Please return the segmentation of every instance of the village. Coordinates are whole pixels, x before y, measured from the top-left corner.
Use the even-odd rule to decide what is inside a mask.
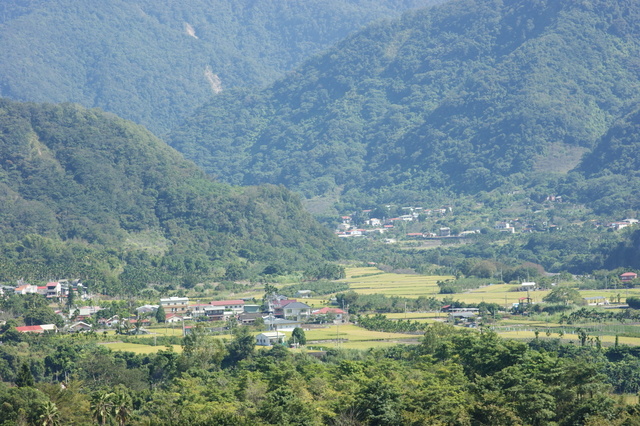
[[[228,300],[213,300],[206,303],[190,301],[189,297],[173,296],[159,299],[159,304],[145,304],[135,308],[135,314],[128,316],[122,314],[104,315],[112,310],[95,305],[78,306],[68,301],[91,302],[91,296],[79,280],[69,283],[66,279],[58,282],[50,282],[43,286],[20,283],[16,288],[5,286],[1,289],[4,295],[12,294],[21,296],[34,295],[44,297],[51,306],[66,307],[53,310],[60,319],[57,323],[18,326],[14,329],[20,333],[68,333],[105,332],[112,330],[121,335],[143,335],[152,333],[146,328],[153,324],[178,325],[182,328],[182,336],[188,335],[196,323],[223,324],[217,327],[207,327],[213,332],[225,332],[236,325],[253,326],[254,329],[264,331],[256,336],[256,345],[269,346],[278,343],[285,343],[286,337],[284,331],[290,332],[297,328],[347,323],[350,317],[345,310],[335,307],[324,307],[315,309],[299,300],[276,294],[269,295],[264,304],[259,304],[252,298]],[[310,297],[311,290],[300,290],[297,295],[302,299]]]
[[[392,234],[384,240],[388,243],[395,243],[399,239],[405,240],[438,239],[460,239],[482,233],[481,229],[464,229],[458,230],[446,224],[447,221],[454,221],[454,211],[452,206],[445,206],[438,208],[428,208],[417,206],[407,206],[399,208],[403,214],[392,217],[381,215],[385,211],[367,209],[356,213],[340,216],[339,223],[334,232],[340,238],[374,237],[384,234]],[[493,222],[492,229],[498,232],[509,234],[543,232],[553,232],[561,230],[561,226],[545,220],[537,222],[520,218],[511,218]],[[616,231],[624,229],[630,226],[638,225],[640,221],[634,218],[628,218],[620,220],[605,222],[593,220],[591,224],[595,227],[602,227]],[[548,201],[561,202],[562,197],[548,197]],[[387,211],[392,211],[392,205],[386,205]],[[377,214],[382,217],[372,217],[372,214]]]

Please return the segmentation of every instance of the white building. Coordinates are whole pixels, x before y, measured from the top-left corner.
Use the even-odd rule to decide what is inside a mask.
[[[263,346],[271,346],[275,344],[280,344],[284,343],[286,336],[285,334],[277,331],[273,331],[271,332],[267,332],[261,333],[256,336],[256,344]]]
[[[38,292],[38,286],[34,285],[26,284],[15,288],[14,290],[15,294],[20,294],[22,295],[27,294],[34,294]]]
[[[160,298],[160,304],[163,308],[166,313],[186,313],[188,309],[189,301],[189,297],[171,297],[167,298]]]
[[[245,304],[244,300],[224,300],[222,301],[213,301],[209,303],[210,305],[218,308],[222,308],[225,311],[232,311],[233,315],[237,315],[243,313]]]

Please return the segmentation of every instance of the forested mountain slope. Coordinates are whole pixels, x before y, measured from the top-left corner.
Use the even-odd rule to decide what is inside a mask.
[[[635,217],[635,211],[640,208],[640,105],[635,105],[632,112],[618,120],[602,137],[592,152],[585,156],[579,167],[559,182],[558,191],[569,196],[573,200],[589,205],[597,213],[618,212],[618,216],[629,217]]]
[[[335,255],[335,241],[332,235],[312,219],[302,208],[298,197],[283,188],[274,186],[238,188],[214,182],[194,165],[143,128],[113,115],[69,104],[55,105],[24,104],[0,99],[0,281],[13,279],[88,278],[99,280],[112,290],[121,285],[142,287],[150,281],[169,282],[182,279],[224,275],[231,265],[241,265],[247,270],[254,264],[284,263],[295,267]]]
[[[343,199],[370,200],[381,193],[380,201],[403,197],[409,199],[438,191],[468,193],[527,182],[533,175],[563,174],[577,166],[583,153],[593,148],[615,120],[627,114],[638,103],[640,76],[640,6],[637,2],[596,0],[592,1],[493,1],[455,0],[433,8],[408,13],[400,20],[376,24],[350,37],[265,90],[252,93],[227,92],[217,96],[171,136],[170,144],[213,174],[234,183],[280,183],[310,196],[342,190]]]
[[[370,21],[398,15],[403,10],[433,3],[439,0],[266,0],[257,2],[250,0],[188,0],[177,2],[149,0],[113,0],[81,2],[73,0],[3,0],[0,6],[0,96],[26,101],[51,102],[77,102],[89,107],[96,106],[145,125],[157,134],[167,131],[176,121],[206,101],[218,90],[238,86],[266,85],[311,55],[341,39]]]

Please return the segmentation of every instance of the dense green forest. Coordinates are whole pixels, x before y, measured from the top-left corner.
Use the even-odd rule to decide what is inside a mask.
[[[640,152],[640,113],[636,107],[633,112],[623,117],[614,124],[601,139],[593,151],[586,156],[579,168],[564,179],[558,184],[558,191],[565,193],[573,199],[587,204],[597,213],[615,211],[628,212],[640,209],[640,180],[638,159]]]
[[[400,19],[371,25],[311,60],[265,90],[249,92],[229,91],[214,98],[170,136],[170,144],[220,179],[238,184],[279,183],[307,195],[331,195],[367,208],[376,202],[441,199],[448,194],[473,194],[498,188],[507,191],[522,187],[561,188],[575,196],[574,201],[590,199],[571,187],[573,180],[560,181],[569,171],[578,167],[583,154],[597,147],[611,126],[637,107],[640,76],[637,59],[640,49],[640,5],[626,1],[492,1],[456,0],[431,8],[407,13]],[[625,191],[615,187],[623,177],[602,177],[612,191]],[[579,168],[572,180],[587,179]]]
[[[72,278],[87,280],[108,292],[138,291],[150,282],[190,285],[205,277],[240,279],[253,270],[261,270],[270,264],[302,269],[323,258],[332,259],[339,256],[336,239],[303,210],[299,197],[281,187],[271,186],[238,188],[215,182],[144,128],[110,114],[69,104],[43,105],[0,100],[0,271],[0,280]]]
[[[612,392],[637,392],[640,387],[638,350],[622,346],[603,348],[560,343],[558,339],[533,340],[529,343],[504,340],[491,332],[479,333],[437,323],[428,327],[421,344],[362,351],[331,349],[315,355],[290,351],[282,346],[261,350],[254,350],[254,336],[242,328],[227,342],[207,336],[200,328],[184,339],[182,354],[169,349],[148,355],[109,351],[87,335],[68,337],[19,335],[10,329],[4,332],[5,341],[0,350],[0,424],[84,425],[89,424],[244,425],[520,425],[638,425],[640,406],[626,404]]]
[[[112,0],[96,2],[79,2],[71,0],[37,1],[3,0],[0,9],[0,96],[26,101],[49,102],[76,102],[88,107],[99,107],[146,126],[157,134],[164,133],[221,89],[239,86],[263,86],[290,70],[314,53],[329,46],[370,21],[399,15],[403,10],[429,5],[434,0],[289,0],[285,1],[219,0],[191,0],[176,2],[145,0]]]

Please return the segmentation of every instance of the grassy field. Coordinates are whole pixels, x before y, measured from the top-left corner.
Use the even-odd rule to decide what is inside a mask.
[[[330,340],[338,338],[341,339],[347,339],[350,341],[365,341],[387,339],[409,339],[416,338],[416,336],[411,334],[389,333],[365,330],[365,329],[350,324],[344,325],[340,324],[325,328],[305,331],[305,333],[307,340]]]
[[[453,277],[434,276],[430,277],[415,275],[386,273],[372,267],[347,268],[347,281],[352,289],[361,294],[370,294],[377,293],[389,296],[395,295],[409,297],[417,297],[421,295],[432,296],[441,299],[448,297],[466,303],[496,303],[508,309],[515,303],[521,302],[522,298],[530,297],[533,303],[540,303],[550,290],[525,292],[513,290],[518,286],[506,284],[493,284],[462,293],[447,295],[438,294],[437,281]],[[640,337],[627,337],[623,335],[635,335],[635,326],[618,324],[603,325],[599,324],[576,324],[572,326],[557,324],[557,316],[545,319],[543,315],[536,315],[536,319],[517,316],[500,321],[498,331],[500,335],[510,338],[523,338],[530,339],[535,337],[534,330],[540,330],[539,336],[546,336],[547,329],[556,338],[560,330],[572,331],[581,326],[589,331],[590,335],[599,335],[603,345],[612,344],[615,340],[615,335],[620,335],[619,344],[640,345]],[[627,297],[635,296],[640,298],[640,289],[580,290],[582,297],[603,297],[613,302],[619,299],[623,304]],[[409,319],[421,322],[431,322],[444,318],[442,313],[408,313],[385,314],[390,319]],[[577,335],[565,334],[564,340],[578,341]]]
[[[343,280],[349,283],[350,289],[360,294],[384,294],[388,296],[414,297],[425,296],[436,296],[440,288],[437,285],[437,281],[454,278],[450,276],[428,276],[412,274],[401,274],[385,273],[374,267],[360,267],[346,269],[347,277]]]
[[[391,347],[396,345],[400,343],[411,343],[409,342],[400,342],[392,340],[385,341],[356,341],[336,342],[326,343],[315,345],[307,345],[312,348],[325,349],[333,348],[348,349],[354,349],[363,350],[375,348]]]
[[[319,329],[309,330],[305,332],[308,343],[307,347],[337,347],[355,349],[366,349],[370,348],[391,346],[399,342],[416,341],[420,336],[408,334],[369,331],[353,325],[340,325]],[[155,346],[142,344],[119,342],[110,342],[103,345],[115,351],[126,351],[133,352],[137,354],[145,354],[154,353],[160,350],[165,350],[167,346],[161,345]],[[183,350],[180,345],[172,345],[175,351],[179,353]],[[221,338],[232,339],[231,335],[221,335],[214,338]],[[292,332],[284,332],[288,341]],[[265,347],[256,346],[257,350]],[[260,332],[254,332],[254,336]],[[141,336],[142,337],[149,337],[149,335]]]
[[[438,281],[455,278],[451,276],[427,276],[411,274],[402,274],[386,273],[374,267],[355,267],[346,269],[346,281],[350,284],[350,288],[360,294],[383,294],[389,296],[416,297],[423,296],[433,296],[440,299],[447,297],[467,303],[478,303],[482,302],[497,303],[506,307],[511,307],[513,303],[517,303],[528,295],[534,303],[540,303],[550,290],[541,290],[528,292],[520,291],[514,291],[518,286],[510,284],[494,284],[460,293],[447,295],[439,294]],[[580,294],[584,297],[592,297],[601,296],[613,301],[619,295],[623,303],[626,297],[636,296],[640,298],[640,288],[630,289],[580,290]],[[310,299],[318,305],[330,297]]]
[[[391,313],[385,314],[387,318],[394,319],[407,319],[411,320],[430,319],[434,319],[446,317],[446,314],[441,313],[437,312],[408,312],[406,313]]]
[[[146,354],[155,353],[161,350],[166,350],[168,347],[160,345],[156,346],[139,344],[134,343],[116,342],[111,343],[104,343],[104,346],[109,348],[115,351],[121,351],[132,352],[138,354]],[[178,353],[182,353],[182,347],[179,345],[172,345],[173,350]]]

